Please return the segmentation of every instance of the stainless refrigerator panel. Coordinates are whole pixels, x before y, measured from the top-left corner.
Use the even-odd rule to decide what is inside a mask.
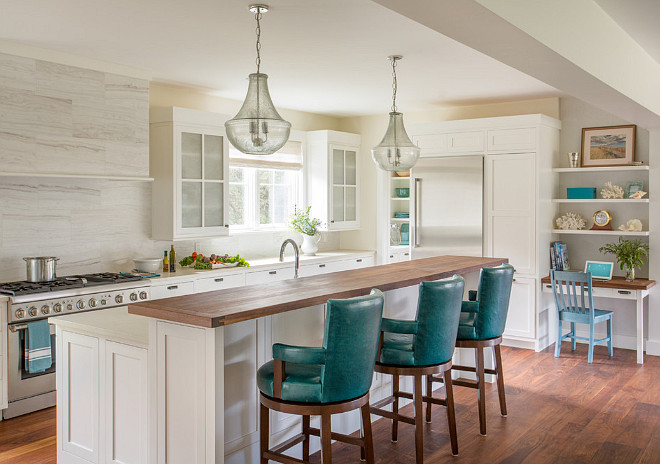
[[[413,214],[414,237],[413,258],[421,258],[449,254],[455,255],[482,256],[483,157],[479,156],[449,158],[421,159],[413,169],[411,175],[415,180],[413,189],[415,210]]]

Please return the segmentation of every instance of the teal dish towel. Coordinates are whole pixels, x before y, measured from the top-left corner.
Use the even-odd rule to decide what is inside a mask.
[[[44,371],[52,366],[50,327],[46,319],[27,323],[27,330],[24,331],[24,349],[25,369],[30,373],[38,373]]]

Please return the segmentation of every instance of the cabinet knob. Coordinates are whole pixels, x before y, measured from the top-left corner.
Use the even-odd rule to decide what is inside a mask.
[[[329,222],[333,223],[336,221],[332,220]]]

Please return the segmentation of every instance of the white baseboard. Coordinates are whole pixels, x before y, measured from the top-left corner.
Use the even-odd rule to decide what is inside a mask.
[[[535,340],[524,340],[507,337],[503,337],[502,344],[504,346],[535,350]]]
[[[660,340],[646,340],[646,355],[660,356]]]

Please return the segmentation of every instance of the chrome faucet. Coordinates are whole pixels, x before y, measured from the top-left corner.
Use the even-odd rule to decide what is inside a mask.
[[[284,261],[284,252],[287,244],[289,243],[293,245],[295,256],[294,278],[299,278],[299,257],[300,253],[299,248],[297,244],[294,240],[290,239],[286,239],[283,243],[281,247],[279,261],[282,262]]]

